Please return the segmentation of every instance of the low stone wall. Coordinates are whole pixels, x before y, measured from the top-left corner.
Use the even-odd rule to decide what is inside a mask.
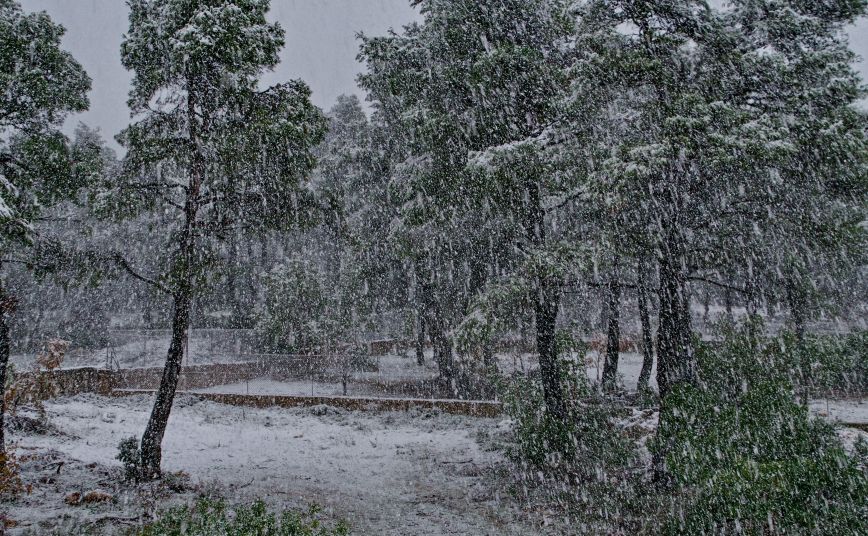
[[[91,392],[103,395],[110,395],[117,386],[115,374],[111,371],[105,369],[89,368],[79,368],[75,369],[63,369],[40,373],[46,376],[46,379],[54,385],[59,396],[70,396],[78,394]],[[37,373],[29,372],[21,376],[29,376]]]
[[[286,396],[196,393],[200,397],[222,403],[256,407],[276,406],[283,407],[311,406],[323,404],[353,410],[385,410],[404,411],[412,408],[435,409],[448,413],[476,416],[495,416],[500,414],[501,406],[498,402],[418,398],[394,398],[319,396]],[[58,396],[71,396],[83,393],[94,393],[104,396],[119,395],[154,391],[159,385],[163,370],[159,368],[111,370],[92,368],[78,368],[57,370],[44,373],[55,386]],[[310,379],[310,371],[305,370],[304,363],[295,363],[288,361],[261,361],[248,363],[204,365],[183,367],[179,378],[178,391],[182,392],[241,382],[265,376],[278,381],[305,378]],[[316,375],[318,380],[339,381],[339,377],[321,373]],[[406,393],[412,397],[426,394],[422,393]],[[389,392],[390,386],[384,385],[385,392]]]
[[[254,395],[206,393],[186,393],[182,391],[177,394],[190,394],[199,398],[229,405],[261,408],[272,407],[290,408],[323,405],[358,411],[407,411],[412,409],[437,410],[447,413],[480,417],[495,417],[501,414],[501,404],[496,402],[479,401],[407,399],[327,396]],[[113,392],[114,397],[153,392],[152,390],[118,389]]]

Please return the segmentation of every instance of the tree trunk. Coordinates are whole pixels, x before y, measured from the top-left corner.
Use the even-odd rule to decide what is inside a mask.
[[[543,282],[538,290],[535,309],[537,350],[539,357],[539,363],[545,403],[547,410],[553,415],[560,419],[566,419],[566,414],[556,344],[556,325],[560,299],[558,286],[556,282],[547,283]]]
[[[794,332],[799,346],[803,347],[805,340],[807,317],[806,313],[807,305],[807,298],[803,289],[801,289],[796,281],[791,280],[787,282],[787,299],[790,310]]]
[[[441,382],[453,390],[454,393],[456,387],[454,384],[455,375],[452,346],[443,328],[441,321],[435,312],[435,319],[429,323],[430,327],[430,335],[432,343],[434,355],[434,360],[438,366]]]
[[[675,447],[673,438],[667,432],[668,422],[666,408],[669,393],[676,385],[696,382],[696,370],[692,345],[692,338],[687,291],[682,238],[679,233],[677,218],[664,222],[663,235],[658,254],[659,274],[658,344],[657,379],[661,403],[660,413],[661,417],[658,425],[657,436],[663,441],[655,452],[652,461],[654,479],[661,487],[669,487],[671,483],[671,475],[665,465],[666,455]]]
[[[667,241],[666,250],[660,258],[659,289],[659,314],[657,380],[661,398],[664,398],[673,386],[680,382],[693,382],[695,371],[694,357],[692,351],[691,330],[689,312],[686,307],[686,282],[677,241],[670,237]]]
[[[416,309],[417,317],[416,350],[417,365],[421,366],[425,365],[424,355],[425,337],[425,324],[424,313],[420,304]]]
[[[190,301],[189,293],[180,293],[175,299],[171,341],[166,362],[152,412],[141,441],[141,467],[143,479],[148,480],[159,478],[161,463],[161,445],[168,421],[174,398],[180,373],[184,351],[183,345],[186,332],[189,325]]]
[[[644,262],[639,264],[638,271],[638,283],[637,288],[639,313],[642,333],[643,362],[638,382],[637,389],[640,393],[648,390],[650,378],[654,360],[653,340],[648,305],[648,291],[646,285],[646,276],[645,272],[647,266]]]
[[[184,226],[179,239],[179,248],[174,269],[178,276],[178,281],[174,296],[174,309],[172,327],[172,336],[165,366],[152,411],[140,444],[141,477],[146,480],[159,478],[161,469],[161,444],[169,418],[176,390],[183,358],[185,337],[189,327],[191,302],[193,297],[193,277],[196,241],[195,231],[200,199],[200,194],[205,172],[205,161],[199,148],[196,95],[194,91],[188,89],[187,110],[189,125],[190,145],[193,149],[189,172],[189,181],[184,208]],[[188,81],[188,88],[195,87],[192,81]]]
[[[535,320],[537,349],[544,399],[547,411],[559,419],[566,419],[566,414],[556,342],[556,327],[560,301],[560,293],[561,281],[540,274],[537,279],[537,286],[535,300]],[[546,244],[545,210],[542,205],[542,182],[535,177],[529,177],[525,185],[526,197],[526,205],[524,206],[523,223],[526,238],[535,249],[542,250]]]
[[[612,275],[607,285],[608,318],[607,327],[607,337],[606,356],[602,378],[602,386],[604,391],[609,392],[614,391],[616,385],[620,340],[620,325],[619,321],[621,289],[618,271],[618,260],[616,256]]]
[[[810,398],[813,382],[813,376],[810,356],[805,344],[807,316],[807,297],[805,292],[794,279],[790,278],[786,283],[787,299],[790,310],[796,342],[796,349],[798,357],[802,401],[806,406]]]
[[[11,343],[9,324],[10,318],[15,309],[15,299],[7,295],[5,286],[0,279],[0,469],[5,462],[5,415],[6,411],[5,390]]]

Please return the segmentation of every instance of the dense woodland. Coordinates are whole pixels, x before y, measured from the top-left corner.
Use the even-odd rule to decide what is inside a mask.
[[[265,87],[259,78],[276,66],[285,31],[266,19],[270,0],[128,0],[130,16],[119,57],[133,76],[129,126],[116,137],[124,150],[112,151],[98,131],[81,124],[70,137],[63,133],[66,118],[87,108],[91,80],[60,42],[64,30],[45,13],[25,13],[15,0],[0,0],[0,241],[0,384],[7,385],[10,353],[35,354],[48,340],[63,339],[80,348],[103,348],[109,326],[171,329],[163,376],[147,426],[133,446],[135,480],[160,479],[164,440],[190,327],[252,330],[257,353],[311,355],[360,352],[373,339],[395,339],[408,358],[424,363],[430,347],[443,394],[459,399],[498,398],[514,424],[507,443],[517,485],[559,509],[579,533],[863,534],[868,526],[868,445],[844,448],[831,426],[808,415],[807,402],[819,393],[864,397],[868,391],[867,276],[868,130],[865,89],[843,30],[868,10],[865,0],[730,0],[723,5],[697,0],[415,0],[421,21],[384,35],[359,35],[360,92],[320,111],[302,79]],[[624,405],[659,411],[659,420],[644,459],[615,423]],[[496,356],[511,347],[528,351],[535,365],[526,375],[503,375]],[[620,381],[618,360],[626,340],[644,357],[638,385]],[[589,344],[605,355],[601,382],[589,381],[581,371]]]

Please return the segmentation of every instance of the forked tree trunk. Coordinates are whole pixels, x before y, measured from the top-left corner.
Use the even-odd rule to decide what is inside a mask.
[[[613,391],[616,386],[617,373],[619,357],[620,335],[620,306],[621,288],[617,266],[618,262],[616,257],[612,276],[606,287],[606,291],[608,307],[606,355],[602,378],[602,386],[604,391],[609,392]]]
[[[637,288],[639,313],[642,333],[643,362],[638,381],[637,389],[640,393],[648,391],[652,368],[654,361],[654,354],[652,330],[650,320],[648,301],[648,290],[646,285],[647,277],[645,272],[647,266],[644,262],[639,264],[638,273],[638,283]]]

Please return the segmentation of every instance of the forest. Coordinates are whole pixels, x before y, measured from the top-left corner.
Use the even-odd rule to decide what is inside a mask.
[[[269,0],[126,0],[128,22],[117,57],[131,76],[126,127],[114,137],[74,119],[91,106],[92,78],[63,44],[65,30],[48,11],[29,11],[17,0],[0,0],[0,510],[0,534],[246,535],[867,534],[868,514],[868,92],[846,31],[868,13],[866,0],[410,0],[418,20],[385,33],[357,33],[358,91],[321,110],[304,79],[266,83],[288,41]]]

